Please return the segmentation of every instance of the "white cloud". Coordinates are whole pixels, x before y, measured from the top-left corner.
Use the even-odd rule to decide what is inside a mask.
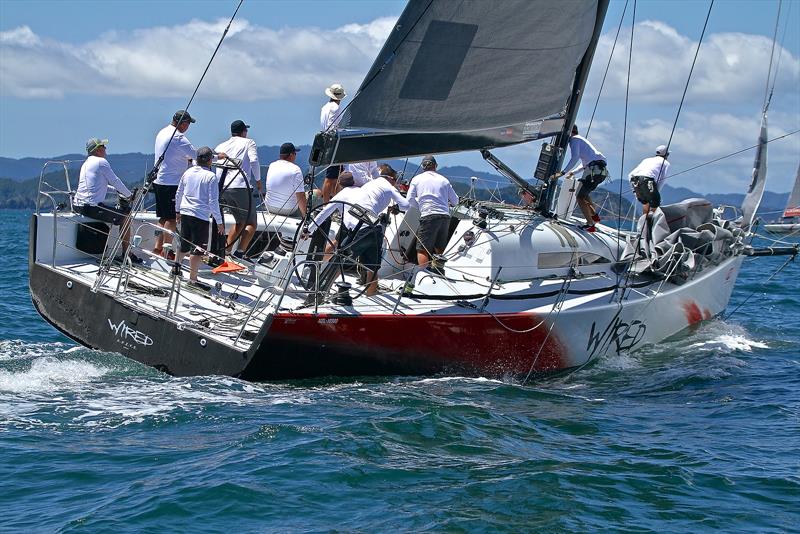
[[[184,96],[192,91],[227,22],[220,18],[215,21],[196,20],[173,26],[161,26],[124,32],[109,31],[85,43],[69,44],[38,36],[27,25],[0,33],[0,89],[4,94],[22,98],[55,98],[73,94],[108,94],[133,97]],[[204,97],[240,101],[266,100],[290,96],[317,94],[321,88],[336,80],[355,90],[397,20],[393,17],[382,17],[365,24],[348,24],[330,31],[314,27],[285,27],[276,29],[252,24],[246,20],[235,21],[201,89]],[[765,36],[740,33],[709,34],[702,46],[689,92],[690,101],[738,102],[762,95],[772,40]],[[647,20],[636,24],[630,93],[634,102],[675,103],[679,99],[697,43],[662,21]],[[604,94],[616,98],[624,96],[630,28],[621,31]],[[601,37],[587,94],[594,94],[613,43],[613,30]],[[779,85],[796,89],[800,76],[800,59],[783,49]]]
[[[184,96],[193,90],[227,22],[221,19],[213,22],[197,20],[170,27],[163,26],[127,32],[108,32],[87,43],[75,45],[42,38],[25,26],[0,33],[0,91],[7,95],[22,98],[60,98],[70,94],[108,94],[131,97]],[[354,91],[394,25],[395,18],[383,17],[366,24],[350,24],[334,30],[323,30],[315,27],[274,29],[253,25],[244,19],[234,23],[209,72],[201,89],[202,95],[208,98],[244,101],[264,100],[289,96],[318,94],[321,88],[336,80]]]
[[[772,42],[767,36],[741,33],[717,33],[708,35],[701,46],[687,97],[692,101],[741,102],[746,99],[763,97]],[[679,102],[698,42],[681,34],[674,28],[663,22],[648,20],[636,24],[631,65],[630,93],[633,100],[641,102],[670,103]],[[620,32],[603,94],[622,99],[625,93],[630,36],[630,27]],[[796,89],[800,74],[800,61],[787,50],[776,46],[775,58],[782,54],[778,82],[778,86]],[[596,60],[592,77],[592,86],[598,84],[613,44],[615,30],[601,36],[595,56]]]

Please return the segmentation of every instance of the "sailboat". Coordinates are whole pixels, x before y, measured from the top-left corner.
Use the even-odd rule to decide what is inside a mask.
[[[782,220],[765,224],[764,228],[769,232],[777,234],[796,234],[800,233],[800,165],[798,165],[798,169],[792,191],[787,201],[787,203],[782,215]]]
[[[631,232],[599,224],[597,233],[584,232],[571,214],[575,202],[571,184],[559,186],[550,178],[559,168],[579,106],[608,5],[607,0],[576,2],[513,0],[495,3],[416,0],[409,2],[341,120],[339,128],[317,134],[310,157],[312,171],[349,162],[475,150],[500,173],[539,200],[534,210],[465,197],[453,211],[443,270],[418,269],[409,253],[420,215],[414,211],[377,218],[353,205],[348,207],[360,226],[379,227],[384,236],[378,295],[366,295],[360,267],[343,240],[328,259],[299,237],[309,220],[263,215],[258,228],[266,237],[258,261],[241,270],[215,273],[203,267],[198,277],[213,289],[203,292],[170,275],[170,266],[163,258],[146,255],[143,265],[112,261],[118,229],[97,229],[90,220],[58,206],[71,202],[69,185],[59,190],[40,183],[40,200],[52,204],[52,211],[37,210],[30,221],[30,293],[37,311],[61,332],[87,347],[116,352],[174,375],[222,374],[253,380],[338,376],[448,373],[526,379],[575,370],[602,356],[629,352],[660,341],[725,310],[745,256],[782,253],[778,249],[758,250],[750,246],[751,226],[763,189],[766,164],[766,115],[762,124],[761,146],[740,223],[727,220],[707,202],[695,200],[657,209],[653,221]],[[549,138],[542,148],[533,185],[522,178],[490,152],[495,148]],[[156,228],[154,213],[135,212],[132,225],[133,245],[144,252],[153,246]]]

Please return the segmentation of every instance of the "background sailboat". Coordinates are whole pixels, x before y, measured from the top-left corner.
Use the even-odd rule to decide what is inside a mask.
[[[800,165],[799,163],[793,189],[787,201],[781,220],[764,225],[764,228],[771,233],[782,234],[795,234],[800,233]]]

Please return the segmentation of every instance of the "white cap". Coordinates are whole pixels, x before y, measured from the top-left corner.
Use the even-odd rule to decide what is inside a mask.
[[[670,154],[667,151],[667,146],[665,145],[659,145],[656,149],[656,155],[666,157]]]
[[[346,93],[342,85],[338,83],[335,83],[325,89],[325,94],[331,98],[337,100],[341,100],[346,97]]]

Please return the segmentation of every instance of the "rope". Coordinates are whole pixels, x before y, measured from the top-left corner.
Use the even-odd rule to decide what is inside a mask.
[[[722,319],[727,320],[735,313],[745,304],[749,301],[749,299],[775,277],[779,273],[791,262],[795,259],[795,256],[790,256],[779,269],[774,272],[770,277],[761,284],[747,296],[743,302],[741,303],[733,310]]]
[[[568,277],[566,277],[559,293],[559,297],[556,301],[546,317],[545,320],[558,308],[555,316],[543,340],[540,345],[536,355],[533,360],[524,380],[522,382],[523,386],[528,381],[532,373],[544,347],[554,328],[564,304],[569,286],[577,263],[577,250],[572,251],[573,258]]]

